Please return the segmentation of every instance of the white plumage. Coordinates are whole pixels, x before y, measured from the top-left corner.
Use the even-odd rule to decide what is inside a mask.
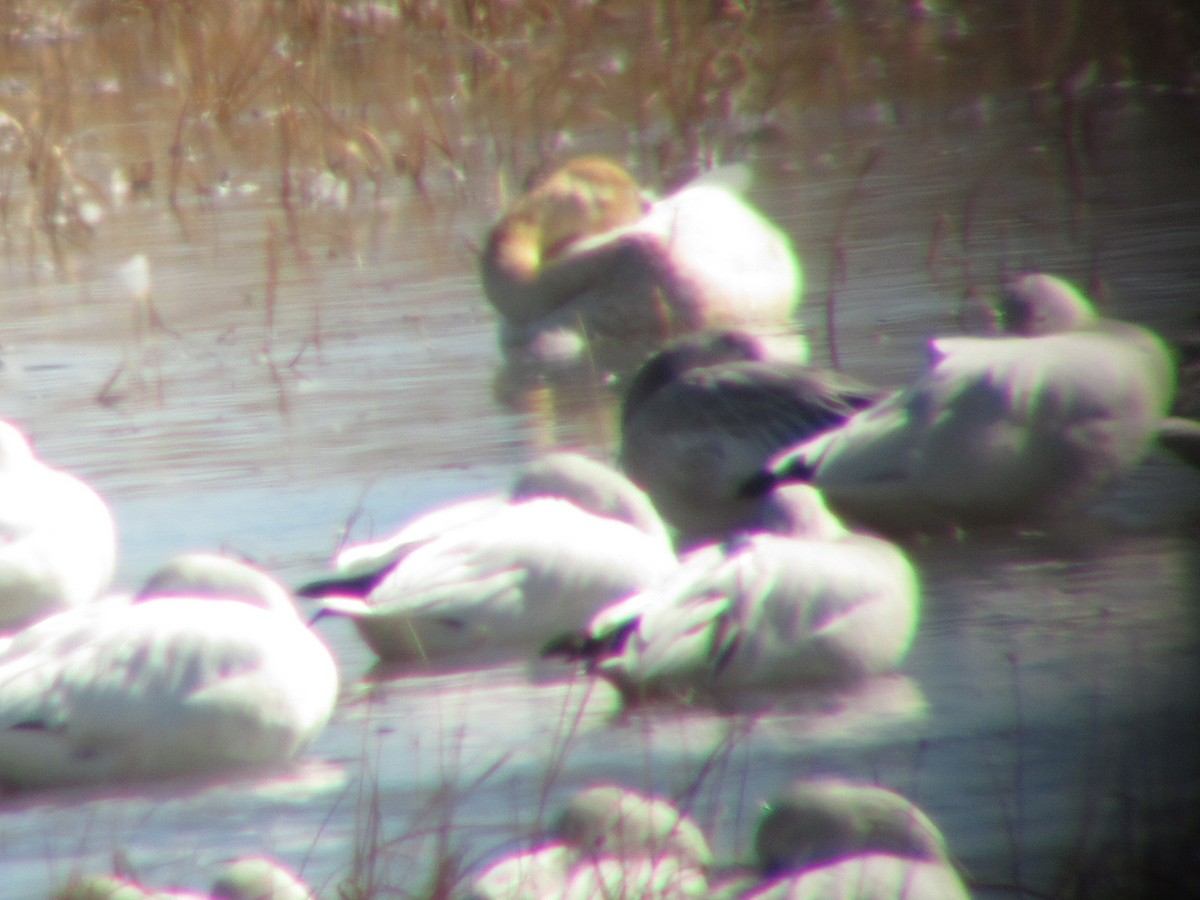
[[[499,859],[473,879],[467,896],[473,900],[540,900],[551,897],[578,900],[609,900],[620,897],[666,900],[708,897],[707,868],[713,862],[706,838],[692,819],[667,801],[614,785],[601,785],[582,790],[571,799],[552,828],[546,844]]]
[[[180,556],[155,576],[134,602],[114,598],[51,616],[18,633],[0,655],[0,784],[27,786],[123,780],[282,763],[296,756],[321,731],[332,713],[338,686],[336,665],[328,649],[300,620],[285,589],[266,574],[241,563],[206,553]]]
[[[426,662],[469,654],[474,663],[491,653],[528,655],[564,633],[575,632],[601,607],[660,578],[678,564],[664,527],[647,498],[621,474],[607,466],[575,454],[552,454],[527,466],[507,497],[478,499],[431,513],[436,529],[423,517],[388,539],[345,551],[334,577],[300,588],[301,595],[327,597],[325,610],[352,618],[366,641],[382,659]]]
[[[969,893],[948,857],[945,841],[937,827],[921,810],[902,796],[884,788],[832,779],[796,781],[784,795],[769,802],[756,834],[756,854],[767,883],[741,896],[763,900],[968,900]]]
[[[764,528],[692,551],[670,578],[599,613],[588,627],[591,639],[601,646],[616,644],[620,649],[594,663],[595,670],[618,687],[631,700],[662,695],[677,697],[736,695],[748,690],[843,684],[892,669],[904,658],[914,636],[919,612],[919,580],[904,553],[885,540],[850,532],[825,508],[817,490],[800,484],[779,488],[767,506],[780,520],[764,523]]]
[[[1009,336],[944,338],[932,342],[932,366],[912,384],[835,428],[780,455],[768,468],[774,480],[802,479],[820,487],[836,510],[865,523],[897,532],[996,523],[1033,523],[1078,510],[1140,459],[1168,410],[1174,389],[1174,367],[1160,338],[1135,325],[1098,318],[1089,303],[1071,286],[1051,276],[1029,275],[1014,282],[1006,296]]]
[[[36,457],[25,436],[13,424],[0,420],[0,632],[17,629],[55,611],[84,604],[96,598],[109,584],[114,572],[116,556],[116,530],[112,515],[105,502],[92,488],[75,476],[48,466]]]
[[[131,879],[113,875],[90,875],[73,878],[53,895],[52,900],[316,900],[313,891],[283,865],[264,857],[247,857],[232,861],[217,875],[208,894],[200,894],[188,891],[151,890]]]
[[[492,230],[481,260],[484,291],[502,317],[502,343],[510,360],[540,364],[588,360],[619,372],[637,364],[647,351],[673,335],[708,328],[739,328],[770,338],[794,358],[803,359],[808,351],[794,318],[801,296],[802,272],[786,236],[738,196],[729,171],[711,174],[654,203],[646,203],[630,174],[606,159],[589,157],[572,160],[514,203]]]

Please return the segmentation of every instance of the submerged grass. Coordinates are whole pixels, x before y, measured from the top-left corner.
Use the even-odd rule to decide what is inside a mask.
[[[15,0],[0,7],[0,245],[10,267],[70,280],[112,208],[129,201],[162,205],[188,241],[212,198],[254,181],[273,195],[275,211],[262,225],[262,355],[273,353],[289,269],[371,252],[387,207],[493,211],[513,192],[569,154],[596,150],[618,155],[649,182],[668,186],[717,163],[743,159],[780,141],[792,157],[820,153],[805,126],[813,110],[836,114],[849,130],[864,121],[920,120],[927,110],[973,110],[986,119],[989,96],[1027,96],[1033,114],[1056,127],[1062,146],[1059,178],[1083,218],[1087,211],[1081,183],[1089,156],[1091,91],[1128,81],[1193,99],[1200,84],[1200,12],[1181,2],[986,2],[679,0],[590,2],[246,0],[159,3],[154,0]],[[425,806],[402,825],[387,821],[380,800],[377,749],[366,748],[359,769],[355,846],[338,897],[451,897],[478,852],[454,841],[459,800],[497,771],[462,777],[449,759]],[[1080,860],[1064,873],[1060,897],[1109,897],[1159,878],[1167,849],[1148,844],[1132,800],[1127,857],[1096,863],[1082,827]],[[971,251],[976,238],[975,186],[930,226],[930,271],[957,266],[968,293],[976,280]],[[828,338],[836,362],[835,298],[846,276],[843,242],[862,186],[878,160],[868,153],[852,165],[852,185],[829,232]],[[709,781],[744,778],[730,760],[742,734],[731,724],[730,736],[699,767],[685,794],[690,805]],[[537,804],[544,813],[577,735],[576,711],[565,709]],[[122,362],[96,397],[112,403],[141,370]],[[283,414],[288,406],[287,359],[269,366]],[[1020,855],[1022,812],[1009,816],[1014,858]],[[313,309],[310,346],[321,348],[320,309]],[[416,853],[426,868],[416,877],[405,863]]]
[[[201,3],[143,0],[13,0],[0,17],[0,251],[32,282],[75,279],[117,208],[132,203],[163,206],[188,244],[213,229],[213,205],[230,193],[261,191],[273,210],[262,222],[264,346],[270,349],[283,287],[291,277],[306,278],[323,259],[368,259],[387,242],[406,239],[400,225],[408,215],[490,221],[507,198],[570,155],[600,151],[619,157],[647,184],[666,189],[716,164],[755,158],[788,168],[833,158],[853,183],[837,219],[817,238],[829,272],[826,322],[830,355],[837,364],[836,299],[847,276],[846,242],[880,152],[869,141],[833,151],[830,146],[872,124],[989,117],[995,97],[1026,97],[1033,116],[1059,138],[1049,158],[1080,234],[1090,213],[1083,185],[1094,150],[1096,99],[1119,84],[1194,98],[1200,86],[1200,14],[1168,0],[1041,3],[782,0],[543,3],[333,0],[211,0]],[[928,269],[970,300],[992,271],[979,272],[974,199],[990,175],[986,172],[931,223]],[[306,343],[320,350],[323,321],[314,305]],[[433,253],[466,255],[461,239],[442,243]]]
[[[421,195],[469,196],[497,174],[509,191],[566,154],[598,144],[630,160],[643,176],[668,185],[719,162],[745,156],[750,144],[779,129],[803,143],[801,123],[812,109],[839,111],[846,117],[920,115],[921,108],[955,108],[1013,90],[1036,90],[1060,114],[1074,184],[1086,140],[1086,92],[1094,85],[1141,79],[1178,92],[1195,90],[1200,71],[1200,15],[1165,0],[1140,4],[1007,2],[683,2],[529,3],[402,0],[393,3],[269,0],[193,3],[140,0],[23,1],[5,5],[0,105],[9,132],[0,164],[6,228],[25,226],[60,268],[69,249],[88,240],[87,202],[104,204],[110,177],[123,177],[127,190],[156,193],[183,222],[190,199],[212,195],[239,172],[271,173],[293,246],[303,243],[298,211],[332,189],[344,203],[377,202],[404,184]],[[31,213],[13,216],[18,195]]]

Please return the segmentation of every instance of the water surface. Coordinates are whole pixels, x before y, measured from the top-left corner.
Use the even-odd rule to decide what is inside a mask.
[[[368,845],[376,881],[419,896],[448,847],[469,867],[530,835],[573,787],[605,778],[686,798],[725,858],[745,857],[759,804],[799,774],[835,772],[882,782],[914,797],[941,826],[982,896],[1056,895],[1070,886],[1101,896],[1151,867],[1196,857],[1200,800],[1200,546],[1197,539],[1200,478],[1158,458],[1133,480],[1108,515],[1053,536],[990,535],[913,547],[927,591],[920,636],[901,673],[850,697],[796,699],[773,713],[649,712],[620,717],[610,689],[546,664],[364,682],[373,661],[347,624],[323,619],[317,626],[338,656],[347,690],[334,722],[291,773],[219,784],[13,796],[0,800],[0,875],[7,898],[40,898],[74,871],[108,870],[117,854],[152,884],[201,887],[219,860],[256,851],[279,856],[331,898]],[[514,466],[544,447],[565,446],[613,457],[613,393],[602,386],[579,393],[543,389],[498,403],[495,325],[478,286],[473,252],[498,206],[486,184],[424,198],[398,183],[377,202],[313,199],[301,240],[288,239],[269,163],[248,159],[218,195],[186,198],[177,216],[155,195],[115,204],[65,269],[27,252],[10,226],[3,267],[0,393],[5,416],[26,426],[44,457],[89,479],[114,505],[121,533],[120,587],[131,587],[174,551],[221,548],[246,555],[294,582],[320,569],[342,541],[380,535],[423,508],[504,485]],[[1193,106],[1143,91],[1113,89],[1093,96],[1081,193],[1068,176],[1060,125],[1021,96],[991,101],[988,109],[914,106],[883,120],[814,114],[750,154],[760,175],[751,196],[790,233],[807,269],[803,321],[819,363],[830,357],[825,310],[837,251],[846,276],[833,282],[836,351],[842,367],[862,377],[897,384],[921,366],[926,337],[980,327],[978,297],[1004,272],[1032,264],[1096,288],[1103,309],[1180,337],[1197,326],[1200,202]],[[134,253],[148,257],[158,326],[118,273]],[[99,152],[87,161],[100,179],[107,159]]]

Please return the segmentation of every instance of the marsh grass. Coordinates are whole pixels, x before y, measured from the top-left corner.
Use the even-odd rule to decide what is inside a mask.
[[[648,183],[666,188],[714,164],[776,153],[800,165],[827,155],[826,138],[805,127],[816,111],[834,114],[846,132],[967,110],[984,122],[993,95],[1019,95],[1058,138],[1047,164],[1069,200],[1076,237],[1082,235],[1090,213],[1085,185],[1096,141],[1093,98],[1100,89],[1126,83],[1194,99],[1200,72],[1200,12],[1169,0],[1069,2],[718,2],[615,0],[606,3],[278,0],[209,0],[199,3],[140,0],[18,0],[0,5],[0,243],[7,265],[34,280],[73,280],[105,228],[118,228],[121,204],[149,204],[168,212],[183,242],[197,242],[223,195],[257,185],[272,198],[257,244],[262,261],[251,353],[264,358],[281,416],[287,416],[301,355],[322,350],[324,322],[319,300],[302,313],[310,324],[299,349],[281,344],[290,311],[289,279],[306,277],[325,260],[365,257],[385,243],[406,240],[405,215],[489,220],[506,198],[567,155],[595,150],[620,156]],[[353,851],[338,897],[450,897],[489,848],[459,844],[462,798],[493,784],[503,763],[464,773],[452,740],[423,805],[395,820],[382,802],[382,744],[366,732],[352,799],[357,813]],[[1097,861],[1090,817],[1081,822],[1078,852],[1065,865],[1055,895],[1082,899],[1147,895],[1176,848],[1154,847],[1146,815],[1130,793],[1123,851]],[[987,169],[930,222],[926,266],[937,283],[958,284],[968,305],[986,276],[981,259],[995,256],[979,201],[994,171]],[[878,148],[848,142],[843,165],[850,183],[834,221],[819,225],[828,271],[827,338],[837,364],[837,293],[851,276],[845,252],[863,195],[880,162]],[[503,823],[506,839],[542,829],[580,736],[579,708],[564,704],[545,770],[531,789],[537,798],[533,820]],[[712,786],[743,785],[748,775],[737,753],[754,722],[731,719],[727,736],[689,773],[677,799],[697,809]],[[95,402],[112,406],[132,392],[170,400],[154,362],[165,334],[142,324],[146,345],[97,388]],[[997,804],[1021,795],[1023,773],[1019,742],[1011,759],[994,759]],[[1022,885],[1023,810],[1005,809],[1016,896],[1040,896]],[[646,754],[647,780],[657,780],[656,761]]]
[[[1136,12],[1115,0],[1092,5],[1085,17],[1078,5],[945,3],[936,8],[893,2],[846,4],[632,2],[562,4],[404,0],[392,4],[216,0],[202,4],[79,0],[75,2],[9,4],[5,75],[22,86],[0,104],[17,131],[34,215],[30,220],[59,266],[69,248],[88,240],[80,204],[103,200],[109,166],[131,174],[144,191],[156,173],[166,173],[161,195],[187,232],[187,197],[211,195],[236,170],[273,171],[278,201],[297,249],[304,233],[293,217],[311,195],[317,173],[340,182],[346,204],[377,203],[404,182],[420,194],[455,195],[498,171],[517,186],[567,153],[619,136],[623,146],[599,146],[632,158],[641,174],[664,186],[740,155],[764,128],[792,129],[813,108],[834,109],[851,118],[873,108],[900,117],[929,105],[954,107],[1000,91],[1037,88],[1062,123],[1068,183],[1077,187],[1087,152],[1087,93],[1096,83],[1143,77],[1183,90],[1196,78],[1195,44],[1200,18],[1163,1],[1141,4]],[[112,118],[136,127],[115,133],[87,173],[74,158],[72,142],[79,133]],[[154,122],[146,121],[146,98],[153,100]]]
[[[536,841],[556,811],[550,805],[550,796],[559,788],[564,765],[579,731],[591,686],[585,685],[576,690],[569,687],[563,695],[557,725],[547,737],[547,769],[528,780],[518,777],[519,789],[529,792],[532,821],[514,822],[499,830],[493,827],[470,827],[475,841],[464,840],[458,821],[460,806],[477,791],[493,788],[496,781],[513,776],[507,770],[511,754],[505,751],[486,764],[470,767],[464,760],[464,727],[447,721],[453,715],[447,711],[444,730],[429,739],[439,743],[438,772],[415,802],[408,803],[402,816],[383,814],[384,805],[394,808],[395,802],[384,797],[380,767],[385,765],[379,722],[368,711],[364,719],[364,748],[354,785],[356,826],[350,871],[336,887],[337,896],[346,900],[366,900],[378,897],[398,897],[443,900],[460,895],[476,869],[494,850],[495,842],[512,847],[522,840]],[[368,709],[388,695],[388,684],[383,681],[361,699]]]
[[[1081,900],[1191,896],[1188,864],[1194,850],[1186,833],[1167,828],[1145,798],[1157,803],[1169,796],[1168,784],[1144,784],[1155,763],[1126,757],[1112,745],[1105,725],[1093,722],[1099,745],[1082,752],[1079,763],[1086,771],[1077,784],[1097,785],[1096,793],[1081,798],[1073,841],[1049,868],[1045,849],[1036,845],[1042,825],[1023,804],[1031,789],[1024,759],[1033,739],[1022,709],[1022,660],[1011,660],[1013,723],[1007,734],[976,736],[980,765],[988,770],[993,792],[971,799],[999,808],[1009,846],[991,851],[985,876],[967,866],[963,872],[976,897]],[[442,898],[461,896],[471,878],[502,852],[528,849],[542,842],[565,797],[582,785],[579,762],[571,758],[583,748],[582,706],[587,700],[572,690],[563,696],[557,727],[547,737],[546,765],[540,773],[512,774],[507,757],[468,772],[454,737],[450,737],[436,782],[397,815],[394,799],[383,796],[380,753],[361,767],[357,790],[358,819],[352,867],[335,894],[345,900],[375,897]],[[752,865],[753,831],[767,795],[755,796],[753,741],[767,713],[729,715],[707,731],[706,747],[693,746],[687,759],[666,772],[656,754],[651,713],[620,714],[607,726],[632,731],[631,747],[642,741],[641,773],[628,786],[667,798],[701,825],[717,853],[713,877],[745,872]],[[927,766],[922,742],[905,749],[902,743],[886,749],[848,748],[834,768],[860,769],[862,777],[896,787],[921,802],[921,784],[941,777]],[[508,822],[494,810],[486,825],[480,826],[478,809],[462,819],[461,810],[477,792],[524,792],[525,801]],[[835,754],[819,759],[799,751],[790,777],[824,774]],[[666,714],[704,719],[709,714],[700,708]],[[947,834],[953,858],[957,835]],[[1025,864],[1027,853],[1038,859],[1033,867]]]
[[[1079,4],[878,3],[688,2],[673,0],[562,4],[402,0],[392,3],[272,0],[152,3],[147,0],[28,1],[6,6],[6,45],[0,75],[15,87],[0,96],[0,230],[7,253],[38,279],[45,267],[68,280],[118,205],[133,200],[164,205],[185,241],[196,241],[204,212],[225,193],[261,183],[278,213],[263,220],[265,330],[269,345],[284,280],[309,276],[323,258],[356,258],[404,235],[399,209],[480,211],[488,219],[511,194],[570,154],[597,150],[623,157],[646,183],[665,189],[715,164],[753,157],[780,140],[798,160],[823,154],[803,125],[817,109],[843,118],[849,130],[867,121],[919,120],[1022,91],[1060,134],[1059,174],[1079,232],[1089,213],[1083,185],[1095,141],[1093,96],[1098,88],[1142,79],[1179,94],[1196,89],[1200,17],[1161,0],[1131,9],[1116,0],[1102,0],[1083,15]],[[973,202],[988,172],[961,202],[930,223],[929,267],[938,280],[956,276],[968,304],[978,291]],[[823,240],[830,274],[825,313],[830,355],[837,365],[836,295],[847,277],[846,232],[881,151],[868,145],[846,156],[854,186]],[[311,310],[311,345],[322,345],[320,305]],[[958,235],[959,253],[947,256],[949,234]]]
[[[200,4],[143,0],[22,0],[5,6],[0,102],[0,248],[33,279],[72,280],[124,203],[152,204],[168,210],[184,242],[200,241],[224,195],[261,188],[273,209],[262,221],[264,345],[284,413],[290,367],[270,352],[292,279],[311,279],[324,259],[367,259],[391,242],[406,241],[406,217],[447,218],[449,233],[480,232],[453,222],[456,214],[487,222],[512,194],[571,154],[599,151],[624,159],[645,183],[664,190],[713,165],[750,158],[836,159],[853,183],[836,218],[819,236],[820,257],[805,262],[829,272],[825,324],[831,361],[838,365],[837,302],[850,271],[846,251],[863,193],[880,167],[880,150],[866,138],[830,154],[830,132],[806,127],[815,114],[842,120],[847,136],[871,123],[934,121],[970,109],[984,123],[993,97],[1028,95],[1030,108],[1059,138],[1051,163],[1069,204],[1076,239],[1087,240],[1090,209],[1085,184],[1097,143],[1095,97],[1118,84],[1194,96],[1200,71],[1200,15],[1163,0],[1130,6],[1117,0],[1064,4],[946,2],[935,6],[890,0],[868,3],[700,2],[511,3],[507,2],[214,0]],[[931,223],[927,267],[936,282],[953,286],[964,299],[960,319],[973,314],[996,244],[981,232],[976,204],[991,175],[990,167]],[[321,349],[324,324],[320,302],[307,296],[310,346]],[[471,249],[457,237],[435,249],[463,259]]]

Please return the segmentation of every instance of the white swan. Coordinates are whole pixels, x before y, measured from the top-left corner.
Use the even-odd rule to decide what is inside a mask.
[[[0,655],[0,785],[31,786],[123,780],[282,763],[294,757],[322,730],[332,712],[337,692],[337,669],[330,652],[300,619],[285,588],[266,574],[241,563],[209,554],[188,554],[169,563],[134,601],[103,601],[48,617],[18,633]]]
[[[817,490],[801,484],[778,488],[765,512],[779,518],[756,531],[698,549],[684,557],[677,572],[659,584],[601,611],[589,625],[595,672],[612,682],[629,701],[665,696],[682,699],[697,697],[728,698],[749,690],[844,684],[892,669],[903,659],[915,634],[919,603],[918,579],[907,557],[888,541],[850,532],[826,509]]]
[[[735,327],[770,337],[797,359],[805,358],[808,351],[794,318],[801,296],[802,272],[786,236],[741,199],[719,172],[703,177],[658,202],[646,203],[632,177],[618,165],[601,157],[583,157],[567,163],[514,203],[491,231],[481,259],[482,282],[489,301],[502,316],[501,343],[509,360],[537,365],[588,360],[604,369],[624,372],[637,364],[646,352],[672,335],[708,328]]]
[[[95,599],[111,583],[116,559],[116,529],[109,506],[92,488],[74,476],[50,467],[37,458],[22,432],[9,422],[0,421],[0,632],[17,629],[57,610],[81,605]]]
[[[428,662],[449,658],[475,663],[488,654],[529,654],[566,632],[576,632],[599,608],[661,577],[678,563],[664,526],[645,495],[613,468],[577,454],[555,452],[524,468],[507,496],[476,499],[430,513],[386,540],[347,550],[337,561],[338,574],[299,588],[302,596],[325,597],[325,611],[350,617],[370,647],[382,660]]]
[[[934,823],[909,800],[885,788],[833,779],[796,781],[785,794],[769,803],[756,831],[756,853],[766,884],[741,896],[758,900],[968,900],[969,892],[949,859],[944,838]]]
[[[212,900],[315,900],[315,893],[291,871],[274,860],[264,857],[246,857],[232,862],[216,877],[211,889]]]
[[[90,875],[73,878],[53,895],[52,900],[316,900],[313,891],[283,865],[264,857],[246,857],[232,862],[219,872],[208,894],[204,895],[188,892],[152,890],[131,879],[113,875]]]
[[[1136,325],[1098,318],[1090,303],[1065,281],[1046,275],[1026,275],[1008,287],[1002,311],[1008,320],[1008,336],[943,338],[932,342],[933,365],[911,385],[831,430],[779,455],[753,489],[782,480],[805,480],[821,488],[836,510],[867,524],[894,531],[930,530],[995,523],[1035,523],[1077,511],[1141,458],[1168,409],[1174,389],[1174,367],[1160,338]]]
[[[512,854],[490,865],[472,880],[468,893],[469,900],[541,900],[548,897],[598,900],[615,897],[668,898],[708,897],[706,870],[712,863],[711,850],[701,830],[692,819],[667,801],[614,785],[600,785],[581,791],[570,800],[551,830],[548,842],[531,850]]]
[[[749,334],[731,331],[707,331],[676,338],[642,365],[626,389],[622,410],[620,465],[651,497],[662,516],[679,530],[682,543],[719,538],[753,519],[758,503],[741,492],[742,485],[778,452],[838,424],[875,399],[875,391],[839,373],[772,359],[762,341]]]

